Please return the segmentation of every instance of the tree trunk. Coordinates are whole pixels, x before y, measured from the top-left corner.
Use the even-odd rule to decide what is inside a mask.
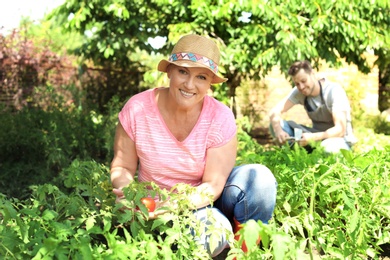
[[[387,109],[390,108],[390,64],[383,69],[379,69],[379,74],[378,79],[379,77],[378,92],[378,107],[380,112],[382,112]]]

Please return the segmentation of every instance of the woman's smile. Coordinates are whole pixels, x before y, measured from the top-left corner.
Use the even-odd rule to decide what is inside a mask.
[[[179,89],[180,92],[184,97],[189,98],[193,97],[193,96],[197,94],[189,92],[182,90],[184,89]]]

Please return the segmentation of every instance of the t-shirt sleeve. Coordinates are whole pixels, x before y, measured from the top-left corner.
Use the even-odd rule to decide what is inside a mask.
[[[145,111],[149,108],[146,101],[149,96],[147,92],[141,93],[133,96],[128,100],[118,115],[119,121],[122,125],[124,129],[129,136],[133,141],[136,141],[136,132],[138,124],[140,120],[145,117]]]
[[[330,97],[325,100],[330,101],[328,105],[329,110],[333,113],[338,112],[350,111],[350,106],[348,98],[344,89],[339,85],[335,85],[330,93]]]
[[[235,137],[237,131],[237,127],[234,115],[232,111],[225,105],[221,105],[215,112],[214,117],[212,121],[212,125],[210,129],[208,140],[207,148],[215,148],[220,147],[228,143],[231,139]]]
[[[299,104],[303,105],[304,103],[305,96],[301,93],[299,91],[296,86],[290,92],[288,95],[288,100],[289,100],[294,104],[296,105]]]
[[[134,134],[132,130],[132,122],[131,118],[133,118],[132,113],[132,108],[131,110],[132,103],[130,98],[123,107],[119,113],[118,117],[121,124],[125,131],[134,142]]]

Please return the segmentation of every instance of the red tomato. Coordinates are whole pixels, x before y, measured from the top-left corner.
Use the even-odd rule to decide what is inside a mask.
[[[141,201],[146,207],[148,210],[148,212],[153,212],[155,209],[156,205],[155,201],[151,198],[147,197],[143,198],[142,197]]]

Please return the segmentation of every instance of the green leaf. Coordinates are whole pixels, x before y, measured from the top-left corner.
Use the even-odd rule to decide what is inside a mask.
[[[354,211],[353,215],[351,217],[348,221],[348,223],[347,227],[348,233],[353,233],[360,225],[359,226],[360,220],[360,215],[358,211]]]
[[[0,209],[3,209],[0,212],[2,213],[2,217],[4,221],[4,222],[8,222],[9,220],[16,219],[17,217],[17,212],[12,205],[12,204],[7,201],[6,201],[5,205],[1,205],[2,207]]]
[[[346,193],[343,190],[342,193],[342,197],[344,202],[350,209],[354,209],[355,205],[354,207],[354,201],[348,197]]]
[[[46,221],[55,219],[58,215],[58,213],[52,210],[46,209],[42,214],[42,219],[46,220]]]
[[[347,161],[347,162],[352,163],[354,159],[353,156],[353,152],[348,150],[343,149],[341,150],[340,151],[344,157]]]
[[[341,190],[345,187],[344,186],[343,184],[336,184],[338,185],[334,185],[329,188],[324,192],[327,194],[332,193],[332,192]]]
[[[91,216],[87,218],[86,223],[86,230],[89,230],[94,227],[94,226],[96,222],[95,217],[93,216]]]
[[[56,222],[52,223],[52,224],[55,234],[56,237],[62,240],[67,241],[69,237],[71,237],[74,233],[74,231],[71,226],[66,223]]]
[[[126,240],[126,243],[129,244],[132,242],[132,238],[130,234],[126,228],[121,229],[123,230]]]
[[[274,259],[277,260],[282,260],[286,259],[285,256],[286,253],[289,249],[288,242],[289,244],[289,239],[287,235],[283,234],[276,234],[272,236],[273,251]]]
[[[154,230],[158,227],[167,223],[167,221],[161,218],[158,218],[154,220],[153,219],[152,228],[150,229]]]
[[[256,221],[252,220],[249,220],[244,224],[243,233],[244,240],[248,249],[252,249],[252,248],[256,247],[260,232],[260,228]]]
[[[141,229],[140,225],[135,221],[131,221],[130,223],[130,227],[131,233],[133,237],[136,237]]]
[[[283,208],[285,209],[287,213],[290,213],[291,211],[291,206],[290,205],[286,200],[283,204]]]

